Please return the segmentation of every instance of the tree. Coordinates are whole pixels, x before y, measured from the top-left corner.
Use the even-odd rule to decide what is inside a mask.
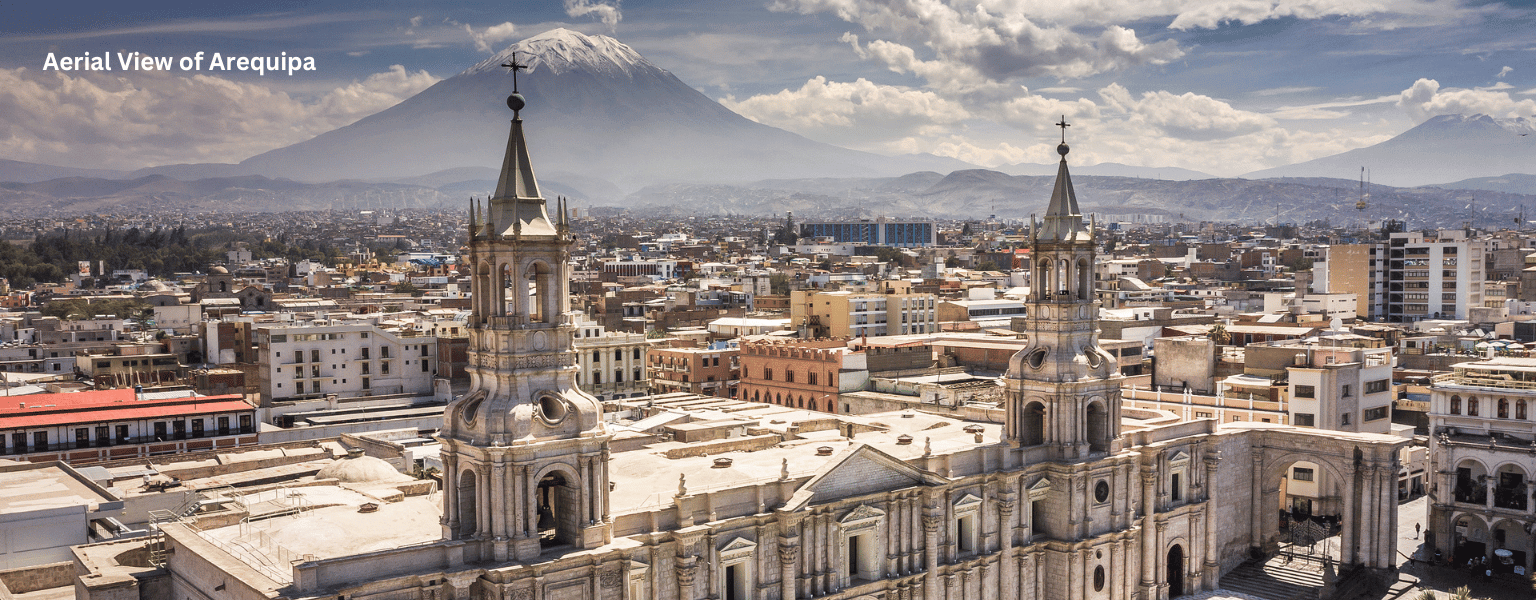
[[[960,261],[956,256],[950,255],[945,260],[943,265],[947,268],[955,268],[960,266]]]
[[[1227,345],[1231,340],[1231,336],[1223,323],[1218,322],[1213,324],[1206,334],[1207,337],[1212,340],[1218,345]]]
[[[414,297],[420,297],[426,293],[413,284],[407,281],[403,281],[394,285],[392,289],[393,293],[410,294]]]
[[[769,281],[771,294],[776,295],[789,295],[789,278],[786,273],[779,272],[771,274]]]
[[[786,216],[785,224],[779,228],[774,237],[774,241],[782,245],[794,245],[798,240],[799,236],[797,228],[793,220],[792,214]]]

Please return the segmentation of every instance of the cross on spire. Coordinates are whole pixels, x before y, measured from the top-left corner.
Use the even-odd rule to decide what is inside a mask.
[[[501,65],[500,66],[510,69],[512,73],[514,82],[514,93],[518,93],[517,74],[520,70],[528,69],[531,65],[519,63],[517,60],[517,55],[518,51],[514,51],[512,59],[508,62]]]
[[[1072,126],[1065,121],[1065,116],[1063,115],[1060,122],[1054,124],[1062,129],[1062,143],[1065,144],[1065,132],[1066,128]]]

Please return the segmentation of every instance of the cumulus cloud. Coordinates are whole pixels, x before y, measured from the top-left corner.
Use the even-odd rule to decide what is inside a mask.
[[[1164,134],[1183,139],[1204,141],[1245,135],[1276,126],[1276,122],[1270,117],[1252,112],[1240,110],[1221,100],[1188,92],[1178,95],[1165,91],[1144,92],[1139,98],[1133,98],[1130,92],[1118,84],[1111,84],[1100,91],[1101,97],[1116,110],[1128,113],[1128,122],[1149,124]]]
[[[918,74],[935,86],[982,80],[999,81],[1022,77],[1078,78],[1138,65],[1167,63],[1184,56],[1186,50],[1172,40],[1148,41],[1130,26],[1165,19],[1173,30],[1214,28],[1227,23],[1253,24],[1279,18],[1316,19],[1328,17],[1356,17],[1354,27],[1372,29],[1422,26],[1477,13],[1479,9],[1462,7],[1460,0],[1151,0],[1139,2],[1106,2],[1102,0],[1060,0],[1046,3],[1035,0],[773,0],[770,9],[805,14],[828,14],[863,28],[868,43],[861,47],[858,37],[847,33],[840,40],[851,44],[860,56],[879,61],[894,70]]]
[[[567,15],[572,18],[591,15],[595,17],[608,26],[610,30],[615,30],[622,17],[619,0],[614,0],[610,3],[599,0],[564,0],[564,7]]]
[[[1136,64],[1163,63],[1184,55],[1172,40],[1146,44],[1130,29],[1118,25],[1074,27],[1056,23],[1043,26],[1029,16],[1025,6],[1015,0],[776,0],[770,7],[776,10],[831,14],[862,27],[875,38],[860,49],[858,40],[847,34],[842,37],[864,56],[879,60],[895,71],[912,72],[933,82],[1000,80],[1034,76],[1080,77]],[[919,57],[915,49],[921,45],[932,58]]]
[[[1483,114],[1502,118],[1536,116],[1536,100],[1527,99],[1517,100],[1501,89],[1475,89],[1441,88],[1437,80],[1421,78],[1399,94],[1397,106],[1407,112],[1415,122],[1421,122],[1437,115],[1454,114]]]
[[[740,100],[730,96],[720,99],[721,105],[758,122],[787,129],[811,138],[869,149],[892,143],[891,140],[912,135],[943,134],[951,126],[971,117],[969,112],[958,103],[944,99],[932,92],[877,84],[861,78],[853,82],[833,82],[819,76],[809,80],[798,89],[788,89],[772,94],[754,96]]]
[[[510,39],[515,35],[516,26],[509,21],[504,23],[488,27],[483,30],[477,31],[467,24],[463,26],[466,32],[469,33],[474,42],[476,49],[482,52],[494,52],[498,50],[492,44]]]
[[[0,69],[0,114],[9,115],[0,126],[0,156],[23,161],[129,169],[182,162],[235,162],[261,152],[295,143],[344,125],[388,107],[428,87],[440,79],[424,71],[412,72],[399,65],[311,98],[299,98],[266,86],[199,74],[188,77],[152,71],[128,77],[92,72],[75,75],[19,69]]]
[[[1511,66],[1503,66],[1500,70],[1496,75],[1497,78],[1503,78],[1514,70]]]

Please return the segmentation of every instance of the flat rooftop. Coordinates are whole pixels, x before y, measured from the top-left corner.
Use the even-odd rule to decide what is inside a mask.
[[[276,545],[295,556],[313,555],[316,560],[441,541],[441,495],[407,497],[399,502],[379,502],[362,494],[336,486],[308,486],[292,490],[304,492],[307,501],[316,504],[332,504],[293,516],[278,517],[250,522],[246,535],[242,539],[240,524],[204,531],[204,536],[223,544],[229,544],[238,538],[243,541],[258,540],[263,551],[271,555]],[[378,504],[376,512],[358,512],[363,503]]]
[[[118,500],[77,477],[57,463],[43,463],[39,465],[27,464],[0,466],[0,514],[11,514],[77,506],[90,506]]]

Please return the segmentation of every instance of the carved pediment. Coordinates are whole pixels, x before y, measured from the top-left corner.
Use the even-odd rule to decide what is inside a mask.
[[[861,505],[850,511],[838,521],[843,525],[849,525],[860,522],[879,519],[885,515],[884,511],[875,508],[868,505]]]
[[[752,555],[757,548],[757,544],[745,538],[738,537],[732,541],[719,551],[720,560],[724,561],[742,558]]]
[[[923,485],[940,485],[948,481],[938,475],[924,471],[886,453],[865,444],[857,443],[819,469],[817,474],[803,484],[779,510],[797,511],[807,506],[814,500],[818,504],[841,499]]]
[[[982,499],[972,494],[967,494],[954,504],[953,508],[955,512],[974,511],[978,509],[982,503]]]
[[[1190,457],[1185,451],[1179,451],[1168,460],[1172,464],[1188,463],[1190,461]]]

